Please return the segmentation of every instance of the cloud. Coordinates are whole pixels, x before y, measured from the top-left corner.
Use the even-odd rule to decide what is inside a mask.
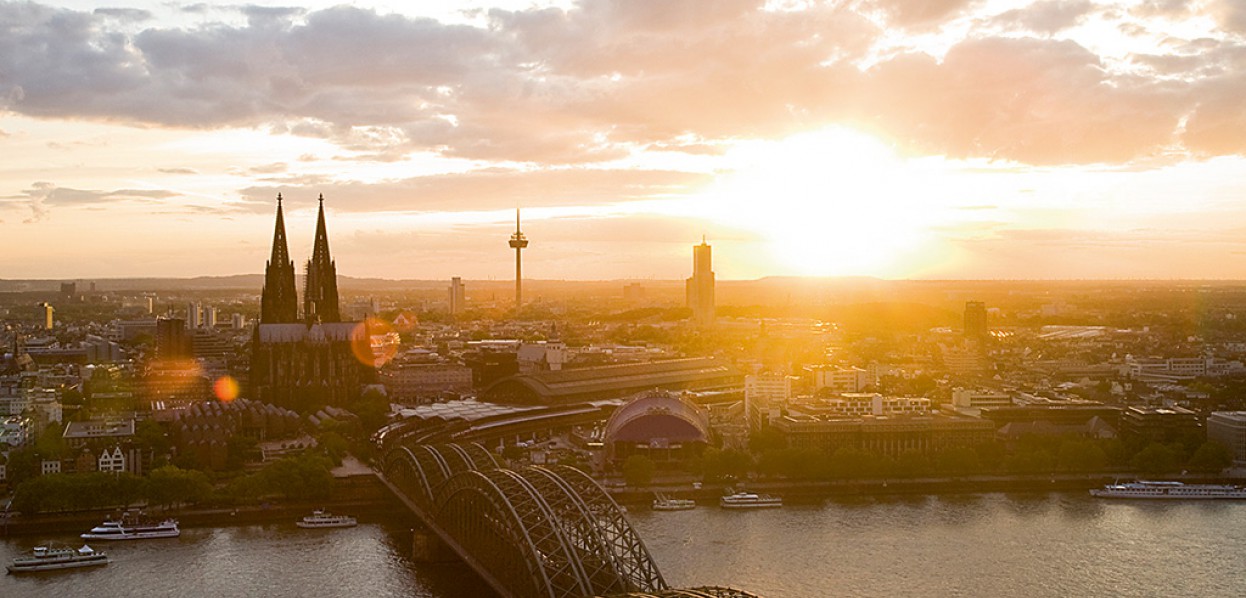
[[[388,182],[374,183],[329,181],[320,177],[290,177],[274,185],[249,187],[239,192],[244,201],[253,203],[258,211],[268,211],[278,192],[291,204],[309,203],[322,193],[335,210],[354,212],[383,211],[458,211],[469,205],[474,210],[510,209],[519,206],[578,206],[610,204],[664,196],[687,195],[711,181],[712,175],[674,171],[571,168],[528,171],[496,168],[460,173],[433,175]]]
[[[905,54],[871,69],[872,94],[865,113],[873,126],[918,151],[941,153],[955,157],[986,157],[1038,164],[1121,162],[1152,154],[1171,144],[1182,112],[1188,104],[1189,92],[1177,84],[1127,76],[1110,76],[1096,55],[1072,41],[1023,38],[990,38],[965,41],[951,48],[940,63],[923,54]]]
[[[1043,0],[1020,8],[1007,11],[992,19],[993,23],[1009,29],[1026,30],[1049,35],[1077,24],[1096,7],[1088,0]]]
[[[183,174],[192,175],[199,174],[198,171],[192,168],[180,167],[176,167],[172,168],[158,168],[157,171],[168,174]]]
[[[286,172],[288,169],[288,165],[283,162],[277,162],[264,165],[255,166],[248,169],[248,172],[256,174],[272,174]]]
[[[97,15],[114,18],[123,21],[128,21],[137,22],[149,20],[153,17],[152,13],[146,10],[130,8],[97,8],[92,12]]]
[[[246,6],[227,9],[246,23],[207,22],[188,29],[146,22],[142,31],[120,25],[117,11],[81,12],[27,3],[0,5],[0,109],[40,118],[94,119],[139,125],[195,128],[256,127],[325,139],[368,160],[396,160],[417,151],[472,159],[547,166],[611,161],[651,147],[698,153],[741,138],[773,138],[834,124],[865,127],[886,135],[907,151],[1044,164],[1130,161],[1183,143],[1200,156],[1241,152],[1246,126],[1231,99],[1240,89],[1239,63],[1227,62],[1231,37],[1218,35],[1217,48],[1180,47],[1132,59],[1148,69],[1123,69],[1073,41],[1015,36],[1018,30],[1050,35],[1089,17],[1110,18],[1086,0],[1046,0],[995,16],[995,25],[1011,30],[1005,38],[974,29],[939,57],[902,47],[879,50],[888,32],[878,25],[930,31],[981,8],[975,0],[870,0],[812,5],[800,10],[769,10],[763,0],[730,0],[709,4],[695,0],[583,0],[569,7],[487,12],[487,26],[471,26],[342,6],[313,11]],[[1242,30],[1246,4],[1225,0],[1211,5],[1225,30]],[[1185,10],[1186,3],[1158,0],[1136,8],[1166,15]]]
[[[154,189],[122,189],[111,191],[84,190],[66,187],[59,187],[52,183],[42,181],[33,183],[30,189],[21,191],[19,195],[3,198],[10,200],[19,199],[31,212],[31,216],[24,222],[32,223],[44,220],[50,215],[50,208],[54,206],[80,206],[109,203],[114,201],[164,199],[179,196],[176,192]]]
[[[1144,17],[1148,17],[1159,16],[1173,18],[1186,15],[1191,9],[1191,0],[1144,0],[1135,6],[1130,10],[1135,14]]]
[[[1227,30],[1239,33],[1246,33],[1246,5],[1240,0],[1213,0],[1211,3],[1211,11],[1221,25]]]
[[[975,4],[979,4],[978,0],[865,0],[861,5],[868,9],[872,9],[882,13],[891,25],[912,29],[926,29],[933,28],[964,12]]]

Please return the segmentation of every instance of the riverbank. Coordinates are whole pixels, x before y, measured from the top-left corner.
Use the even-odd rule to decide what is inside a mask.
[[[705,504],[714,504],[730,488],[779,495],[794,502],[811,502],[828,498],[858,496],[971,494],[1002,492],[1088,491],[1119,480],[1133,479],[1137,476],[1112,472],[1085,474],[1045,474],[868,479],[822,480],[753,480],[730,483],[701,484],[700,489],[688,482],[649,485],[641,488],[607,488],[608,493],[620,504],[631,505],[650,504],[656,492],[672,498],[692,499]],[[1190,483],[1241,483],[1241,479],[1228,479],[1218,476],[1192,475],[1158,477]]]
[[[397,517],[414,519],[404,505],[372,474],[336,478],[330,499],[311,501],[286,501],[255,505],[165,509],[149,508],[145,511],[148,516],[158,519],[169,517],[176,518],[182,528],[293,522],[317,509],[356,516],[360,521],[391,520]],[[120,514],[121,509],[100,509],[95,510],[27,515],[23,514],[0,519],[0,536],[83,532],[105,520]]]

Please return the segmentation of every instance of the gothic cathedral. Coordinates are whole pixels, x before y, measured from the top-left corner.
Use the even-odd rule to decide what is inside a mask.
[[[375,378],[375,370],[355,357],[352,344],[369,348],[368,333],[363,323],[341,321],[335,264],[330,256],[323,201],[321,196],[312,257],[307,263],[301,320],[298,304],[294,263],[289,257],[282,208],[282,199],[279,194],[271,258],[267,263],[261,299],[261,314],[253,333],[249,383],[252,398],[307,413],[326,405],[348,406],[360,396],[362,387]]]

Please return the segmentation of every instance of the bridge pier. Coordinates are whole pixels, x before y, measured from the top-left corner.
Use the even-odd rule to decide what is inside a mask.
[[[418,527],[412,529],[412,557],[415,561],[423,563],[438,563],[457,562],[461,560],[453,550],[433,532]]]

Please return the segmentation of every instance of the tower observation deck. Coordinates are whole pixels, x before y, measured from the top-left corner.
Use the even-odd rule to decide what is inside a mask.
[[[509,246],[515,250],[515,307],[517,312],[522,306],[522,263],[521,254],[522,250],[528,246],[529,242],[520,229],[520,213],[517,207],[516,214],[516,229],[510,238],[509,242]]]

